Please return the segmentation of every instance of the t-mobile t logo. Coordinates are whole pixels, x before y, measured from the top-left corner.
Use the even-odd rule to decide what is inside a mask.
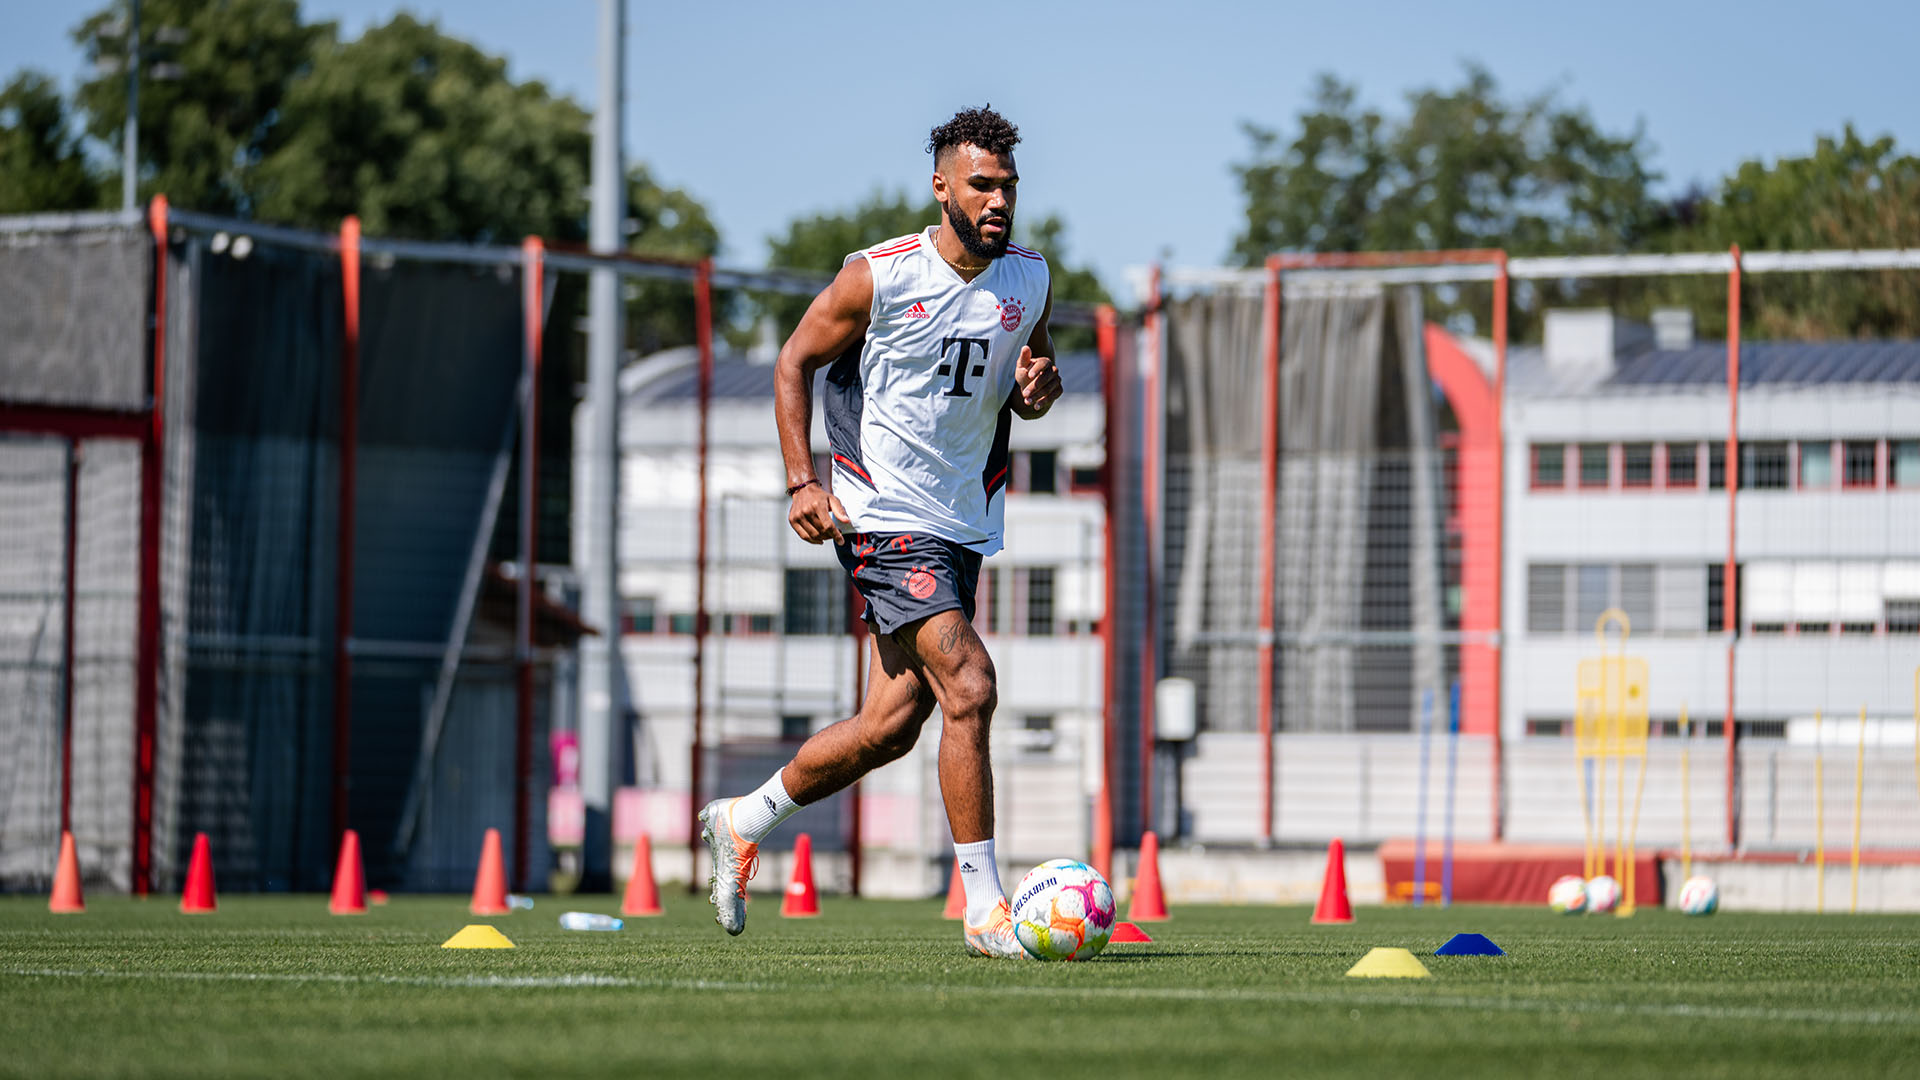
[[[966,386],[965,381],[968,376],[977,377],[984,376],[989,343],[987,339],[956,337],[947,337],[942,340],[941,354],[943,361],[938,368],[938,373],[943,376],[952,375],[953,383],[946,391],[945,396],[973,396]],[[959,348],[960,356],[957,363],[948,363],[945,359],[957,344]],[[974,363],[971,357],[976,346],[980,354],[980,362]]]

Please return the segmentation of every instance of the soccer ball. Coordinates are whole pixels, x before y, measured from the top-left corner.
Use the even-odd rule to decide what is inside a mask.
[[[1681,911],[1688,915],[1711,915],[1717,910],[1718,902],[1717,886],[1712,879],[1704,876],[1695,876],[1685,880],[1678,893],[1678,905]]]
[[[1548,897],[1549,906],[1556,914],[1580,914],[1584,912],[1587,902],[1586,881],[1580,877],[1573,875],[1559,877],[1550,887]]]
[[[1605,914],[1613,911],[1621,899],[1621,890],[1619,884],[1612,876],[1603,874],[1592,879],[1587,883],[1587,912],[1597,914]]]
[[[1021,880],[1011,906],[1016,939],[1031,956],[1043,960],[1086,960],[1098,954],[1110,940],[1115,922],[1115,900],[1109,883],[1093,868],[1076,860],[1055,858],[1033,869]]]

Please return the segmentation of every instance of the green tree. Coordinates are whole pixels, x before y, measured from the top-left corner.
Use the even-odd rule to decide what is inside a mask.
[[[67,106],[50,79],[31,70],[17,75],[0,90],[0,213],[78,210],[96,207],[100,198],[99,181],[90,174],[80,139],[69,122]]]
[[[1746,161],[1721,183],[1719,191],[1698,206],[1692,222],[1676,226],[1666,244],[1669,250],[1723,250],[1736,243],[1745,251],[1920,247],[1920,158],[1900,152],[1890,136],[1867,142],[1849,125],[1840,138],[1820,137],[1808,156]],[[1753,336],[1790,339],[1920,338],[1920,275],[1913,271],[1829,272],[1757,275],[1744,278],[1743,332]],[[1706,282],[1695,311],[1724,311],[1724,286]]]
[[[686,190],[661,186],[643,163],[628,169],[626,193],[627,217],[627,250],[638,254],[686,260],[712,257],[718,253],[722,237],[704,207]],[[692,344],[696,341],[695,311],[692,287],[684,283],[641,278],[629,279],[625,288],[629,349],[643,356],[668,348]],[[739,306],[735,297],[717,293],[713,299],[716,335],[728,332],[729,313]]]
[[[1235,167],[1246,201],[1247,225],[1235,242],[1235,254],[1250,266],[1274,252],[1502,247],[1519,254],[1627,251],[1659,220],[1648,188],[1657,177],[1643,161],[1648,151],[1641,131],[1612,135],[1601,130],[1583,108],[1564,106],[1551,91],[1512,103],[1503,100],[1492,74],[1470,65],[1460,85],[1450,89],[1425,88],[1408,94],[1405,115],[1392,116],[1358,105],[1358,90],[1330,75],[1321,76],[1311,108],[1298,117],[1298,132],[1286,143],[1278,131],[1246,123],[1253,155]]]
[[[254,174],[269,146],[284,99],[319,47],[333,41],[333,23],[302,23],[298,0],[142,0],[141,53],[149,61],[163,61],[179,68],[176,78],[154,78],[152,65],[143,69],[139,100],[140,191],[143,198],[162,191],[177,205],[207,212],[248,214],[253,208]],[[127,109],[127,80],[124,68],[127,4],[116,2],[88,17],[72,33],[100,74],[81,85],[76,98],[87,115],[87,133],[111,146],[120,145]]]
[[[348,43],[323,42],[306,73],[289,87],[257,173],[258,217],[326,229],[355,212],[369,234],[444,240],[510,243],[533,233],[567,243],[584,237],[589,116],[571,99],[553,97],[539,81],[517,84],[507,78],[505,62],[404,13]]]
[[[875,192],[847,212],[814,215],[793,220],[784,237],[769,238],[772,266],[828,274],[837,273],[847,255],[896,236],[919,231],[941,220],[941,209],[930,195],[923,201],[912,200],[904,193]],[[1093,271],[1068,263],[1065,223],[1052,214],[1030,222],[1019,218],[1020,242],[1048,255],[1054,302],[1105,303],[1109,296]],[[811,300],[807,297],[765,296],[757,299],[760,310],[773,316],[781,339],[792,332]],[[1054,332],[1056,347],[1065,352],[1093,348],[1092,330],[1061,325]]]

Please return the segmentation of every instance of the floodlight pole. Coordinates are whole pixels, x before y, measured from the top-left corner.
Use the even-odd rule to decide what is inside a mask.
[[[1504,838],[1503,756],[1504,744],[1504,696],[1503,691],[1505,538],[1506,450],[1504,425],[1509,319],[1510,276],[1507,252],[1503,249],[1495,253],[1496,275],[1493,282],[1492,329],[1494,356],[1494,506],[1492,598],[1491,602],[1495,640],[1491,647],[1493,717],[1490,732],[1491,840],[1497,843]]]
[[[523,376],[527,389],[522,402],[520,472],[519,540],[521,568],[516,591],[516,711],[513,887],[527,889],[530,840],[530,793],[533,751],[535,682],[533,616],[535,569],[538,565],[539,429],[541,371],[543,356],[544,245],[539,237],[527,237],[522,246]]]
[[[141,56],[140,35],[140,0],[130,0],[129,28],[126,43],[128,58],[127,108],[123,131],[123,158],[122,181],[124,210],[134,210],[137,200],[138,138],[137,126],[138,110],[138,92]]]
[[[1726,694],[1723,727],[1725,751],[1725,834],[1729,852],[1737,849],[1738,837],[1736,809],[1737,725],[1735,717],[1735,685],[1738,626],[1737,613],[1738,576],[1737,571],[1737,510],[1739,483],[1739,411],[1742,257],[1738,244],[1731,246],[1727,306],[1728,319],[1726,368],[1729,408],[1725,458],[1725,476],[1728,511],[1727,555],[1723,572],[1722,605],[1722,629],[1727,639]]]
[[[332,783],[331,788],[331,841],[337,844],[349,824],[352,694],[352,635],[355,568],[354,555],[359,369],[361,234],[358,217],[350,215],[341,224],[339,236],[343,297],[343,324],[336,530],[335,616],[333,651]]]
[[[1158,679],[1158,608],[1155,593],[1161,582],[1157,564],[1159,511],[1159,389],[1164,360],[1161,347],[1162,323],[1162,283],[1160,265],[1153,266],[1148,303],[1143,320],[1147,362],[1142,365],[1142,429],[1141,440],[1142,480],[1141,501],[1144,525],[1142,576],[1145,584],[1143,609],[1140,720],[1140,805],[1142,834],[1153,831],[1155,756],[1155,696]]]
[[[585,814],[582,857],[583,887],[605,889],[611,882],[611,808],[613,784],[615,718],[623,713],[618,669],[620,636],[617,563],[618,475],[618,371],[623,329],[618,275],[610,265],[592,269],[589,282],[587,479],[583,510],[585,581],[582,603],[586,621],[600,633],[583,641],[580,681],[580,784]],[[612,255],[622,248],[620,232],[625,215],[621,137],[623,89],[624,0],[600,0],[598,96],[594,120],[590,245],[596,255]]]
[[[133,822],[131,888],[135,896],[147,896],[152,888],[152,829],[159,684],[160,585],[163,461],[165,426],[165,361],[168,260],[168,203],[163,195],[154,197],[147,219],[155,245],[151,355],[151,395],[147,424],[141,446],[141,519],[139,565]]]
[[[1119,577],[1118,573],[1117,482],[1123,459],[1120,438],[1121,404],[1117,314],[1111,306],[1102,305],[1096,315],[1097,346],[1101,364],[1105,414],[1105,457],[1102,480],[1104,563],[1103,583],[1104,601],[1100,632],[1103,658],[1102,741],[1101,777],[1092,820],[1091,865],[1111,880],[1114,825],[1113,795],[1120,682],[1118,635]]]

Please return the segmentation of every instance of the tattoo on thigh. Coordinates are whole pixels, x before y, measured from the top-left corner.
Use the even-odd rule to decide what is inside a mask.
[[[966,625],[966,621],[964,617],[955,616],[940,632],[938,644],[942,655],[950,655],[961,639],[962,632]]]

